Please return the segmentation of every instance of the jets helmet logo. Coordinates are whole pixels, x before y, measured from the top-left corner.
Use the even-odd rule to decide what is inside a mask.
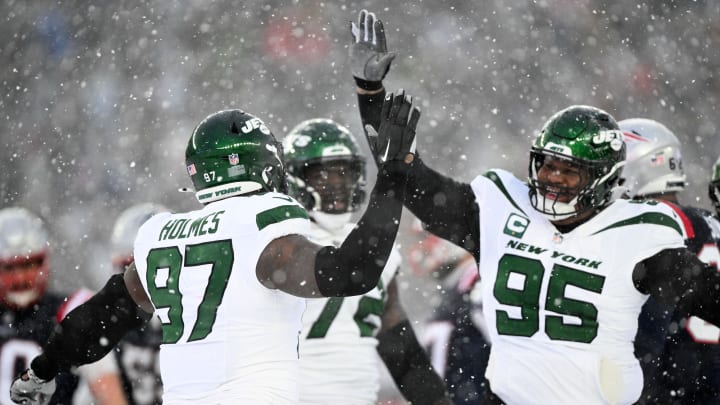
[[[245,134],[249,133],[255,129],[259,129],[262,133],[266,135],[270,135],[270,131],[264,123],[263,121],[258,118],[253,118],[246,121],[240,129]]]

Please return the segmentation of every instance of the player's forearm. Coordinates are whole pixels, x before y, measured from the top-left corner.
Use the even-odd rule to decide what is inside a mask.
[[[358,105],[362,123],[364,129],[366,125],[371,125],[377,132],[379,129],[382,105],[386,94],[386,90],[382,86],[382,82],[377,82],[381,84],[378,89],[370,90],[358,88],[357,94],[358,96]]]
[[[128,293],[122,275],[118,274],[111,277],[103,289],[68,314],[56,328],[45,345],[42,354],[33,360],[31,366],[37,376],[45,380],[51,380],[59,372],[69,370],[71,367],[95,362],[107,354],[126,333],[144,324],[152,316],[140,310]]]
[[[378,342],[377,351],[404,397],[414,404],[450,404],[445,385],[430,363],[426,354],[419,344],[409,321],[405,320],[389,330],[383,331],[377,335]]]
[[[694,253],[686,249],[667,249],[645,260],[636,266],[632,276],[637,289],[641,292],[649,294],[659,302],[667,306],[674,307],[685,316],[695,315],[720,327],[720,294],[717,289],[720,284],[720,274],[714,267],[700,261]]]
[[[366,211],[354,229],[346,238],[340,247],[336,248],[328,246],[318,251],[315,261],[315,271],[317,283],[321,293],[325,296],[343,296],[363,294],[375,287],[391,252],[400,223],[405,182],[405,175],[391,173],[380,169],[375,187],[372,191]],[[391,165],[404,164],[401,162],[391,162]]]

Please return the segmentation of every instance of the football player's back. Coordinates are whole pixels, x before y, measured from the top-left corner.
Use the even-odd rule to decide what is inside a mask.
[[[293,401],[296,387],[297,357],[297,337],[301,327],[300,321],[306,300],[264,287],[256,278],[255,265],[267,242],[286,234],[302,232],[306,219],[292,216],[293,209],[305,212],[294,200],[277,192],[240,198],[230,198],[208,204],[201,210],[185,213],[156,215],[141,227],[134,251],[135,258],[148,258],[135,261],[140,278],[156,306],[156,312],[163,323],[163,335],[160,357],[164,387],[164,399],[181,401],[214,400],[247,402]],[[192,364],[193,373],[186,373],[187,364]]]

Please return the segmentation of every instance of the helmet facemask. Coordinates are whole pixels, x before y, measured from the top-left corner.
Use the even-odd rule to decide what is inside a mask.
[[[345,159],[336,159],[324,162],[307,163],[301,176],[304,187],[304,191],[307,195],[304,200],[313,200],[308,204],[312,206],[311,211],[319,211],[329,214],[341,214],[356,211],[364,193],[362,189],[365,183],[362,174],[363,163],[357,159],[349,158]],[[298,188],[303,187],[298,183]]]
[[[531,153],[530,176],[530,198],[533,206],[553,221],[566,219],[576,215],[580,215],[606,204],[611,200],[612,188],[608,185],[617,183],[620,169],[609,166],[607,162],[590,162],[565,156],[533,149]],[[555,159],[563,161],[575,168],[577,172],[576,187],[569,187],[542,181],[538,178],[538,173],[547,159]]]
[[[585,186],[588,182],[588,172],[587,168],[582,168],[575,165],[568,159],[567,164],[574,166],[577,171],[576,175],[572,174],[568,176],[576,186],[570,187],[555,183],[541,181],[538,175],[545,162],[554,159],[563,159],[559,157],[533,150],[531,153],[531,160],[530,187],[532,191],[530,195],[531,203],[541,212],[555,220],[560,220],[565,219],[580,213],[581,207],[577,205],[581,195],[587,192]]]
[[[3,305],[17,309],[21,309],[26,308],[38,301],[46,291],[49,272],[49,267],[47,263],[47,256],[46,252],[41,252],[26,256],[18,257],[11,260],[6,260],[0,263],[0,286],[1,298]]]
[[[49,236],[42,220],[34,214],[23,208],[11,207],[0,210],[0,300],[6,306],[17,309],[27,308],[40,300],[46,291],[50,269],[48,257]]]

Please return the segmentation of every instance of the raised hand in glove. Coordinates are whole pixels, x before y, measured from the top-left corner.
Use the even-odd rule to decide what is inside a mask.
[[[377,134],[368,125],[368,141],[379,168],[389,162],[400,161],[409,166],[416,156],[415,130],[421,114],[418,108],[412,106],[412,96],[406,94],[401,88],[396,94],[391,93],[387,94],[383,103],[379,128]]]
[[[47,381],[41,379],[35,375],[32,369],[28,369],[17,378],[13,382],[10,388],[10,397],[14,403],[28,405],[45,405],[49,402],[56,388],[55,379]]]
[[[357,25],[352,22],[350,27],[353,40],[349,49],[351,69],[353,75],[356,79],[358,86],[367,90],[373,90],[382,88],[381,82],[389,70],[392,61],[396,55],[391,52],[387,52],[387,48],[384,28],[382,22],[376,18],[375,14],[366,10],[360,10]]]

